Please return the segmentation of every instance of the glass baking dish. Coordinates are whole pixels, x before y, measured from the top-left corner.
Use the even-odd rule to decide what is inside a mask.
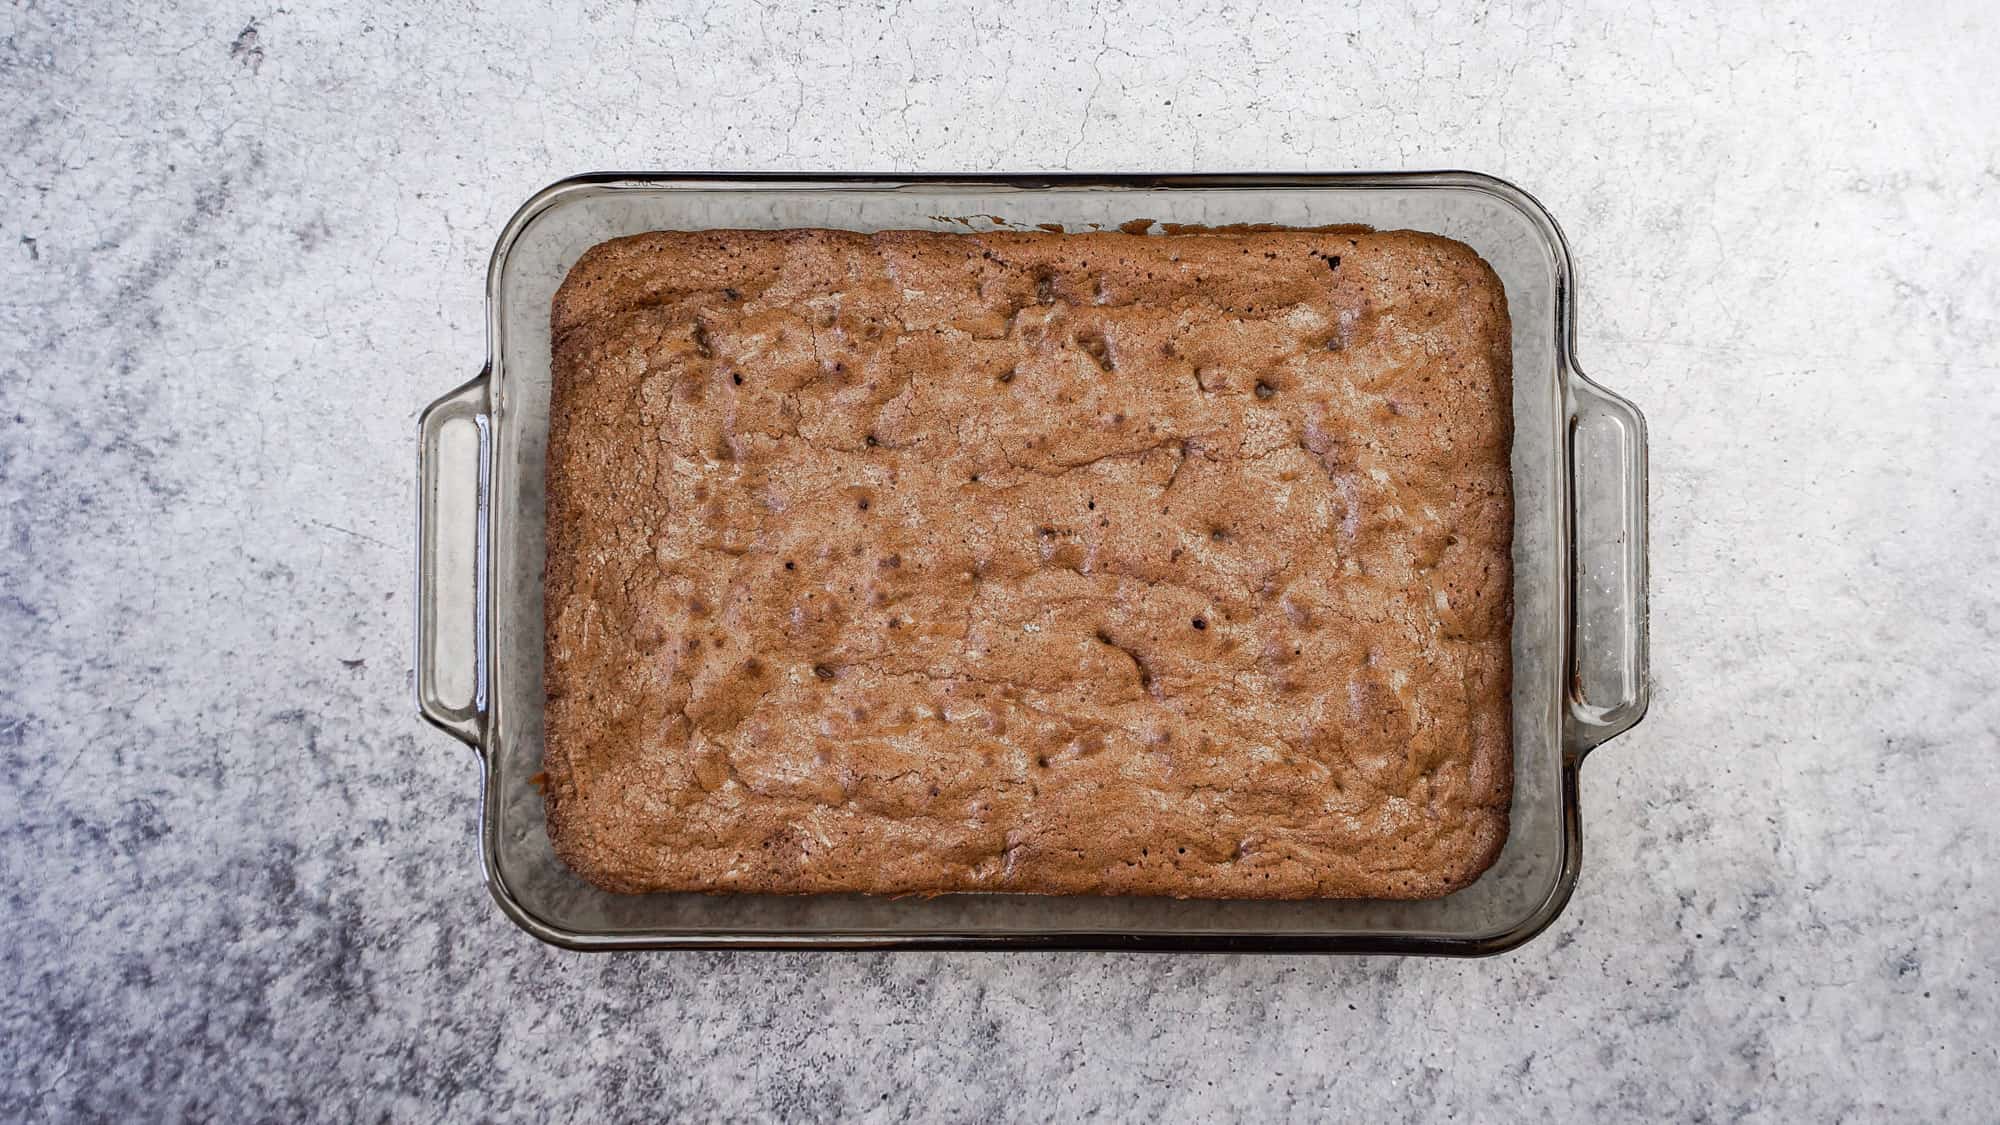
[[[1516,947],[1546,927],[1564,907],[1578,876],[1581,842],[1577,774],[1586,751],[1637,723],[1647,706],[1645,440],[1642,414],[1580,373],[1573,359],[1572,264],[1556,223],[1527,193],[1489,175],[1438,172],[1292,175],[836,175],[596,174],[561,181],[533,195],[502,231],[488,273],[488,363],[482,374],[433,403],[420,418],[416,688],[422,716],[475,748],[482,771],[481,847],[486,884],[506,914],[539,939],[572,948],[974,948],[1488,954]],[[1322,226],[1342,223],[1432,232],[1470,244],[1504,281],[1513,323],[1515,446],[1514,778],[1511,834],[1497,863],[1470,887],[1436,900],[1259,902],[977,894],[895,898],[844,896],[613,895],[588,886],[557,861],[547,837],[541,790],[545,451],[550,380],[550,298],[572,264],[598,241],[658,229],[835,227],[849,229],[1111,229],[1145,218],[1160,224]]]

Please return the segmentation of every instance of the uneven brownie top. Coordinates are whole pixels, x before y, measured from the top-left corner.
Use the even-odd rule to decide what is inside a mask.
[[[1213,897],[1427,897],[1463,886],[1492,862],[1505,836],[1510,785],[1510,338],[1502,286],[1469,248],[1429,235],[1348,230],[1176,236],[809,231],[654,233],[596,246],[556,295],[548,491],[546,771],[551,833],[559,855],[589,880],[612,890],[1129,893]]]

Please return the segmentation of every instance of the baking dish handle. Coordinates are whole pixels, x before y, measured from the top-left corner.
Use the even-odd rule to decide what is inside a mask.
[[[426,720],[477,749],[483,748],[487,711],[487,595],[490,513],[490,414],[485,373],[432,403],[419,418],[415,688],[419,711]]]
[[[1649,702],[1647,576],[1647,448],[1644,416],[1630,403],[1576,372],[1570,382],[1571,402],[1566,442],[1569,465],[1572,544],[1570,661],[1565,741],[1580,754],[1631,728],[1643,717]]]

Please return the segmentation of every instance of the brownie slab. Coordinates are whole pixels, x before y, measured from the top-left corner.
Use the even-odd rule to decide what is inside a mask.
[[[787,231],[664,232],[611,241],[586,253],[556,295],[547,502],[546,763],[549,830],[559,856],[591,883],[615,891],[1134,894],[1218,898],[1431,897],[1466,885],[1494,860],[1506,836],[1510,790],[1510,331],[1501,283],[1466,246],[1430,235],[1345,229],[1172,235]]]

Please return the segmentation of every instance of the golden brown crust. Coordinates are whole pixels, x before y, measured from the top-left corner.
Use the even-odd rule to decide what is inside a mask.
[[[620,238],[586,253],[556,295],[548,489],[546,721],[549,825],[558,854],[589,881],[613,891],[909,892],[990,891],[1279,898],[1436,896],[1467,884],[1492,862],[1505,839],[1510,791],[1510,336],[1502,286],[1469,248],[1431,235],[1344,230],[1160,236],[709,231]]]

